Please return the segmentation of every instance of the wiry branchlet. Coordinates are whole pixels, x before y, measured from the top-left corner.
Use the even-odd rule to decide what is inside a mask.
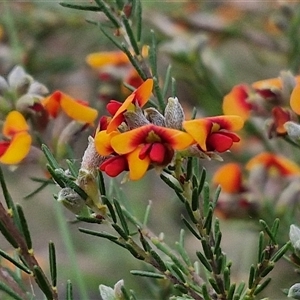
[[[146,117],[149,121],[151,123],[155,125],[164,127],[166,126],[165,122],[165,118],[158,110],[153,107],[150,107],[144,110],[144,112]]]
[[[183,109],[177,97],[170,97],[166,106],[164,114],[165,117],[166,127],[172,128],[180,130],[182,129],[182,121],[183,123],[185,117]]]

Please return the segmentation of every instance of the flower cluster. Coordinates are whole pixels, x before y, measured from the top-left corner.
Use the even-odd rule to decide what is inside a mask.
[[[222,186],[222,193],[220,198],[218,210],[222,216],[228,218],[233,217],[238,218],[258,215],[262,213],[266,203],[272,203],[275,214],[279,215],[285,212],[287,208],[295,207],[300,191],[298,187],[300,180],[300,168],[295,161],[285,156],[288,147],[283,148],[279,141],[283,138],[297,148],[300,135],[300,127],[298,123],[298,115],[300,115],[300,76],[294,76],[289,72],[282,72],[280,77],[255,82],[251,85],[241,84],[236,86],[223,98],[223,114],[237,114],[261,133],[263,139],[265,131],[267,138],[264,142],[270,151],[266,151],[259,140],[248,134],[244,142],[249,146],[246,150],[252,156],[244,166],[235,162],[223,165],[213,176],[213,184]]]
[[[100,155],[105,157],[104,162],[100,165],[100,169],[113,177],[124,171],[129,171],[129,179],[136,180],[142,178],[147,171],[152,168],[160,170],[173,162],[179,161],[185,157],[191,156],[206,157],[219,157],[218,154],[230,150],[232,145],[241,139],[233,131],[243,128],[243,121],[241,117],[233,115],[202,118],[189,120],[185,120],[183,110],[177,98],[170,97],[163,112],[158,111],[155,107],[150,106],[144,109],[151,95],[153,84],[153,79],[148,79],[122,103],[113,100],[108,103],[107,109],[111,116],[103,116],[100,120],[98,129],[95,135],[95,148]]]
[[[268,152],[262,152],[249,160],[245,166],[234,162],[225,164],[216,171],[213,177],[212,181],[214,185],[221,185],[222,191],[218,203],[217,213],[224,218],[246,218],[259,216],[266,205],[265,200],[271,203],[276,214],[280,215],[284,213],[287,208],[291,208],[297,205],[297,201],[300,190],[299,186],[300,180],[300,167],[294,162],[288,159],[284,156]]]
[[[89,107],[87,102],[78,100],[60,91],[56,91],[48,96],[49,91],[44,85],[34,80],[30,75],[26,73],[22,67],[17,66],[8,74],[7,79],[0,77],[0,112],[1,116],[4,120],[2,127],[2,137],[0,143],[0,162],[4,164],[13,165],[24,162],[25,158],[29,161],[38,162],[42,155],[39,142],[46,136],[46,132],[51,131],[50,140],[42,141],[52,146],[58,156],[63,155],[68,144],[74,135],[96,120],[98,113],[95,109]]]
[[[297,115],[300,115],[300,103],[299,99],[300,93],[300,76],[295,77],[289,72],[282,72],[280,77],[255,82],[251,85],[241,84],[234,86],[230,92],[224,97],[223,104],[223,110],[224,114],[235,114],[240,116],[245,120],[249,119],[252,116],[257,116],[264,120],[268,119],[268,137],[283,136],[287,134],[287,128],[285,125],[287,121],[297,122]]]

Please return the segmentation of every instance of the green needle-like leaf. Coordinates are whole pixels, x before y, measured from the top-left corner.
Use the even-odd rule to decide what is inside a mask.
[[[73,300],[73,289],[72,284],[70,280],[67,281],[66,290],[66,300]]]
[[[44,144],[42,144],[41,149],[46,157],[47,160],[51,168],[55,170],[55,169],[60,168],[58,163],[57,161],[48,147]]]
[[[35,265],[33,269],[33,272],[37,283],[40,288],[41,289],[48,300],[52,300],[53,298],[53,291],[48,282],[42,270],[39,266]]]
[[[2,234],[9,243],[16,249],[20,248],[19,247],[18,243],[17,242],[13,236],[10,232],[1,221],[0,219],[0,230]]]
[[[115,16],[113,13],[113,10],[102,0],[95,0],[95,1],[101,10],[111,22],[116,28],[120,28],[121,27],[119,21]]]
[[[165,277],[165,275],[152,272],[146,271],[135,270],[131,270],[130,273],[133,275],[145,277],[160,279],[164,279]]]
[[[267,287],[271,280],[271,278],[269,278],[265,280],[262,284],[258,285],[259,286],[255,289],[254,294],[255,295],[257,295],[261,292]]]
[[[113,199],[114,206],[120,220],[122,227],[124,231],[127,236],[129,235],[129,230],[127,222],[122,210],[122,209],[119,203],[116,199]]]
[[[117,218],[115,210],[113,206],[109,200],[106,196],[102,196],[101,199],[102,197],[103,205],[104,203],[107,207],[109,211],[111,217],[114,223],[117,223]]]
[[[195,237],[199,240],[201,240],[201,236],[197,233],[191,224],[182,216],[182,220],[185,224],[186,226]]]
[[[103,174],[100,170],[98,173],[98,182],[100,194],[103,196],[106,196],[106,191],[104,179]]]
[[[29,269],[25,266],[19,262],[15,259],[13,258],[8,254],[2,250],[0,248],[0,256],[1,256],[9,261],[17,267],[28,274],[31,274],[31,270]]]
[[[210,272],[212,272],[212,268],[209,262],[203,254],[199,251],[197,251],[196,254],[203,266]]]
[[[275,237],[267,224],[264,220],[259,220],[260,223],[263,227],[265,231],[268,235],[274,244],[277,244]]]
[[[21,206],[17,204],[16,206],[18,214],[21,227],[21,230],[23,234],[24,238],[25,239],[28,250],[32,250],[32,242],[30,234],[30,230],[29,230],[28,226],[23,210]]]
[[[8,295],[14,300],[24,300],[23,297],[20,296],[13,290],[7,285],[3,282],[0,281],[0,290],[4,291],[7,295]]]
[[[137,55],[140,55],[140,52],[138,44],[135,37],[129,21],[124,13],[121,14],[121,19],[127,34],[134,52],[136,56]]]
[[[56,287],[57,283],[57,274],[56,257],[56,253],[55,246],[53,242],[49,242],[49,259],[50,271],[52,286],[55,287]]]
[[[60,3],[58,3],[62,6],[68,8],[77,9],[75,10],[92,11],[97,12],[101,11],[101,8],[97,6],[87,5],[88,6],[84,5],[78,5],[70,3],[62,2]]]

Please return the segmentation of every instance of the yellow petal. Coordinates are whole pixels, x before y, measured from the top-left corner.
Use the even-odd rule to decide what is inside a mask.
[[[277,89],[279,90],[282,89],[282,80],[279,78],[271,78],[269,79],[257,81],[253,83],[252,82],[252,87],[255,89],[259,90],[270,89],[270,90]]]
[[[297,83],[292,92],[290,98],[290,105],[292,109],[296,114],[300,115],[300,83]]]
[[[86,123],[90,124],[94,122],[98,115],[98,114],[97,110],[82,104],[66,94],[62,93],[61,102],[60,102],[62,110],[71,118],[79,122]]]
[[[116,66],[129,63],[129,60],[126,54],[120,51],[111,51],[109,52],[98,52],[89,54],[86,58],[86,62],[92,67],[95,68],[99,68],[108,65],[114,65]]]
[[[17,164],[23,160],[27,155],[29,152],[32,140],[32,139],[29,133],[25,131],[15,134],[8,148],[4,154],[0,157],[0,162],[4,164]]]
[[[13,136],[16,133],[21,131],[25,131],[29,130],[29,127],[24,117],[20,112],[16,111],[11,111],[7,116],[3,126],[3,130],[2,131],[4,136],[9,137]]]
[[[187,132],[189,134],[194,138],[203,151],[207,151],[206,142],[208,136],[211,132],[213,124],[212,122],[206,119],[196,119],[194,120],[184,121],[183,123],[183,127]]]
[[[129,168],[129,178],[132,180],[138,180],[142,178],[147,171],[150,164],[150,159],[147,155],[142,161],[139,157],[140,149],[144,146],[142,145],[141,145],[132,152],[127,155],[128,164]]]
[[[114,151],[112,147],[111,146],[111,140],[114,136],[119,134],[119,133],[114,131],[114,132],[109,133],[108,134],[106,130],[102,130],[96,134],[94,141],[95,145],[95,147],[98,153],[103,156],[107,156],[113,153]]]

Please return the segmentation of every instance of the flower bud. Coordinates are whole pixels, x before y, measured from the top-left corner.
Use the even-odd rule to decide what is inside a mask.
[[[291,298],[296,299],[300,299],[300,283],[298,283],[294,284],[289,290],[288,293],[288,297]]]
[[[94,212],[99,214],[101,215],[105,215],[106,213],[106,207],[100,203],[100,195],[98,187],[97,177],[97,173],[93,171],[86,170],[81,168],[79,171],[78,176],[76,180],[76,182],[81,189],[84,190],[88,197],[86,200],[86,205],[90,207]]]
[[[81,165],[81,169],[89,170],[91,172],[97,173],[98,168],[100,165],[105,159],[106,158],[98,154],[98,153],[96,150],[93,137],[89,136],[88,139],[88,145],[83,155]]]
[[[299,139],[300,137],[300,125],[296,123],[291,121],[287,121],[284,125],[284,126],[286,130],[288,135],[292,138]]]
[[[152,107],[148,108],[147,108],[144,110],[146,118],[150,121],[149,122],[155,125],[165,127],[165,117],[156,109]]]
[[[180,103],[179,102],[177,97],[173,98],[173,97],[168,98],[168,103],[165,109],[164,113],[165,117],[166,127],[172,128],[180,130],[182,129],[182,123],[184,120],[184,112],[182,107]]]
[[[130,129],[134,129],[142,126],[145,125],[149,124],[149,121],[147,120],[140,107],[137,106],[135,111],[131,111],[129,110],[124,113],[124,116],[127,124]]]
[[[290,98],[291,93],[294,88],[296,84],[296,80],[292,73],[289,71],[284,71],[280,72],[280,78],[282,82],[282,96],[284,100],[284,101],[288,102],[289,96]]]
[[[8,83],[11,88],[16,90],[20,96],[21,95],[27,93],[28,89],[30,85],[34,81],[32,77],[26,73],[22,67],[20,66],[15,66],[9,74],[7,80],[8,78]]]
[[[122,279],[118,281],[114,286],[114,294],[116,299],[119,300],[124,299],[123,295],[122,288],[124,285],[124,280]]]
[[[62,203],[65,207],[75,214],[78,215],[84,209],[85,205],[85,201],[72,189],[68,187],[65,188],[64,188],[58,193],[58,197],[57,201]]]
[[[294,247],[295,253],[299,258],[300,256],[300,228],[293,224],[290,226],[289,237],[291,242],[293,247]],[[299,297],[298,299],[300,299]]]

